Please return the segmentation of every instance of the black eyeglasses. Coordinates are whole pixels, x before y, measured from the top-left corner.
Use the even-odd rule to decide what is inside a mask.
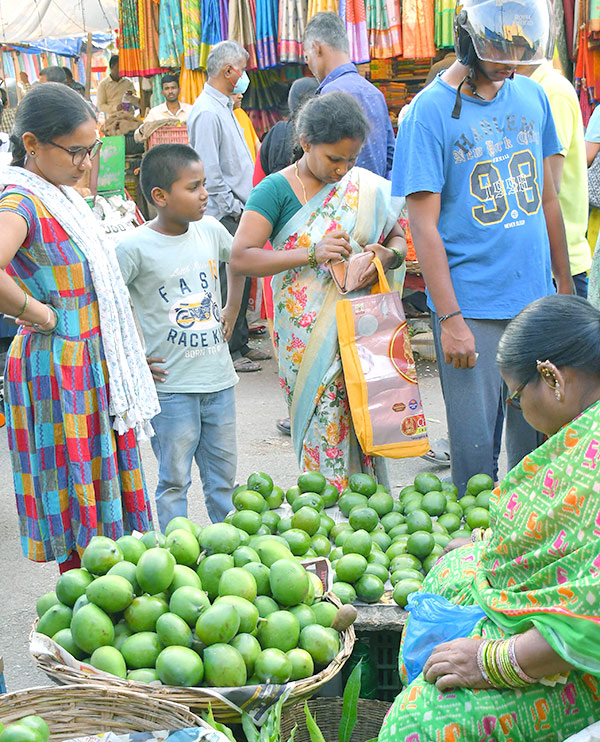
[[[85,160],[86,156],[89,156],[90,160],[93,160],[98,154],[103,144],[102,140],[98,140],[90,147],[79,147],[67,148],[50,140],[48,143],[70,154],[72,159],[72,164],[76,167],[80,167]]]
[[[520,397],[526,386],[534,379],[537,374],[537,369],[536,372],[524,382],[518,386],[516,390],[506,398],[506,403],[511,406],[515,409],[522,410]]]

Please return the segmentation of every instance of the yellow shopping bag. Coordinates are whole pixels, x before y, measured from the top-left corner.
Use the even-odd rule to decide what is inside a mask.
[[[352,418],[358,441],[365,454],[397,458],[416,457],[427,453],[430,449],[414,360],[400,294],[396,291],[391,291],[380,261],[374,258],[380,280],[373,287],[370,295],[338,301],[336,307],[338,334],[344,375]]]

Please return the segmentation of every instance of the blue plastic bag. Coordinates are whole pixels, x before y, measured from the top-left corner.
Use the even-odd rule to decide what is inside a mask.
[[[409,595],[406,609],[411,615],[407,625],[403,648],[403,659],[409,682],[413,681],[421,672],[425,663],[436,646],[453,639],[468,636],[475,625],[486,613],[478,606],[461,606],[453,604],[441,596],[429,593],[419,592]]]

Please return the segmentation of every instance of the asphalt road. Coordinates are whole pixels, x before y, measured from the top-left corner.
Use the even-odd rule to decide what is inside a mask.
[[[59,574],[55,563],[35,564],[23,557],[20,546],[10,464],[5,429],[0,431],[0,591],[2,631],[0,637],[0,654],[4,659],[7,688],[13,690],[49,684],[47,676],[36,668],[28,652],[28,637],[35,614],[35,602],[40,595],[52,589]],[[285,488],[294,484],[298,472],[290,439],[280,434],[275,427],[275,421],[287,413],[278,381],[275,361],[264,362],[262,372],[242,375],[236,390],[238,421],[238,478],[241,483],[255,470],[270,472],[277,484]],[[435,364],[421,363],[419,367],[420,386],[432,441],[446,434],[444,410]],[[390,462],[390,477],[395,491],[411,482],[416,474],[423,470],[435,471],[440,477],[449,476],[449,468],[429,464],[421,459],[405,459]],[[198,475],[196,470],[190,496],[190,517],[201,524],[208,522]],[[156,482],[156,463],[149,444],[145,444],[143,451],[148,486],[151,492]],[[267,347],[264,340],[260,346]]]

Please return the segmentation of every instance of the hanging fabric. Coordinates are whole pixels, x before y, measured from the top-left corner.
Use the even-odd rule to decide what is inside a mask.
[[[308,0],[279,0],[278,56],[281,63],[303,63],[303,50],[302,43],[307,15],[307,6]]]
[[[205,69],[208,55],[212,47],[222,40],[220,14],[219,0],[202,0],[201,11],[201,34],[200,67]]]
[[[119,7],[120,26],[119,41],[119,68],[122,76],[151,76],[167,70],[159,64],[159,0],[123,0]]]
[[[402,40],[400,0],[369,0],[366,9],[366,17],[369,40],[370,59],[389,59],[395,57],[402,56]]]
[[[350,58],[356,65],[370,61],[369,50],[369,44],[367,30],[365,4],[364,0],[345,0],[345,14],[344,19],[350,44]]]
[[[206,73],[197,69],[190,70],[185,66],[185,59],[181,69],[179,81],[180,89],[180,100],[191,105],[193,104],[202,91],[206,80]]]
[[[434,33],[434,0],[404,0],[402,7],[403,42],[404,46],[403,54],[405,58],[421,59],[435,56],[436,52]]]
[[[171,68],[175,68],[179,66],[181,57],[183,53],[183,33],[180,0],[161,0],[160,4],[159,21],[159,61],[161,65]]]
[[[278,65],[277,52],[278,24],[278,0],[256,0],[256,35],[257,39],[256,43],[258,67],[264,69]]]
[[[229,33],[228,38],[239,43],[248,51],[249,55],[247,69],[256,69],[258,65],[256,49],[256,5],[255,0],[231,0],[229,10]]]
[[[201,27],[201,19],[200,0],[181,0],[181,7],[183,31],[184,63],[187,70],[195,70],[200,67]]]
[[[454,34],[453,25],[455,6],[454,0],[435,0],[435,45],[439,48],[450,47],[454,47]]]
[[[229,0],[219,0],[220,25],[221,31],[221,39],[225,40],[228,38],[229,18]]]
[[[325,12],[329,11],[339,13],[339,0],[309,0],[307,12],[307,23],[317,12]]]

